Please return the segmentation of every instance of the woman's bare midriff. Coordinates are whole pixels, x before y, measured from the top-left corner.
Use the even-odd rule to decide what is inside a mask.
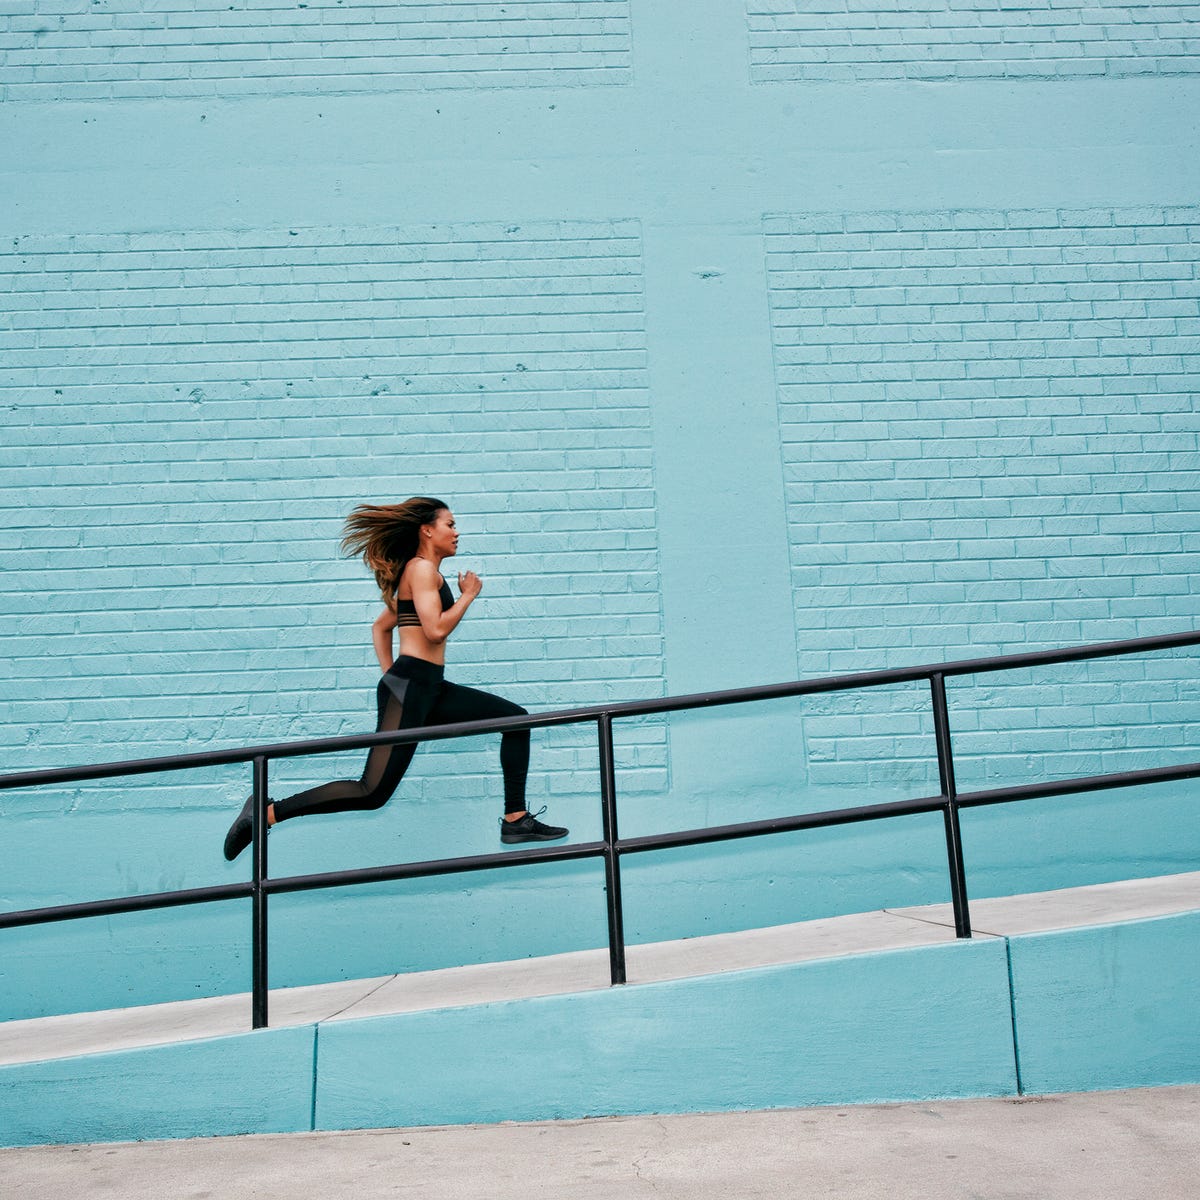
[[[398,628],[399,651],[400,655],[421,659],[441,666],[445,666],[445,643],[435,644],[429,641],[418,626],[402,626]]]

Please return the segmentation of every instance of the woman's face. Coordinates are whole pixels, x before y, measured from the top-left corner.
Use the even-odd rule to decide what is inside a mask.
[[[442,557],[449,557],[456,554],[458,541],[458,532],[453,514],[448,509],[442,509],[433,523],[422,527],[422,532],[428,535],[428,545],[433,552]]]

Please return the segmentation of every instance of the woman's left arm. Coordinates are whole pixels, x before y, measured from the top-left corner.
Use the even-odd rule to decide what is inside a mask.
[[[373,644],[382,672],[386,673],[394,664],[393,633],[397,626],[397,615],[389,609],[385,609],[375,620],[372,627],[372,636]]]

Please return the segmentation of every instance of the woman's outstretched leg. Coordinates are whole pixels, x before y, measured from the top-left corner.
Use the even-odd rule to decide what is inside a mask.
[[[362,777],[357,780],[339,780],[320,785],[271,804],[268,811],[270,824],[303,815],[379,809],[391,798],[408,768],[416,749],[415,742],[401,745],[373,747],[368,754]],[[376,732],[410,728],[424,723],[434,696],[431,688],[414,687],[411,680],[390,672],[378,683]],[[249,844],[252,832],[251,796],[229,829],[224,844],[225,857],[232,862]]]
[[[361,777],[356,780],[336,780],[292,795],[273,804],[272,823],[307,815],[373,810],[380,808],[391,798],[404,775],[416,749],[415,743],[401,745],[373,747],[369,753]],[[399,730],[405,726],[405,707],[391,698],[385,703],[376,732]]]
[[[526,715],[525,709],[501,697],[444,681],[441,667],[421,660],[400,659],[379,683],[377,731]],[[393,795],[412,759],[417,744],[372,747],[360,780],[339,780],[317,786],[269,805],[268,816],[270,824],[302,815],[378,809]],[[525,796],[530,754],[529,730],[513,730],[501,735],[500,760],[504,781],[505,815],[501,820],[501,840],[506,843],[556,840],[568,835],[568,829],[545,824],[527,810]],[[247,801],[225,838],[225,857],[233,861],[251,842],[251,800]]]

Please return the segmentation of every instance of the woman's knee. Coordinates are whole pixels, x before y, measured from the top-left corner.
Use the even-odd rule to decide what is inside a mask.
[[[360,782],[355,786],[358,794],[355,798],[353,805],[355,809],[363,811],[374,811],[383,807],[395,792],[395,786],[387,786],[386,782],[372,786],[365,782]]]
[[[383,793],[368,794],[364,799],[361,805],[362,811],[374,811],[384,807],[390,798],[391,792],[385,794]]]

